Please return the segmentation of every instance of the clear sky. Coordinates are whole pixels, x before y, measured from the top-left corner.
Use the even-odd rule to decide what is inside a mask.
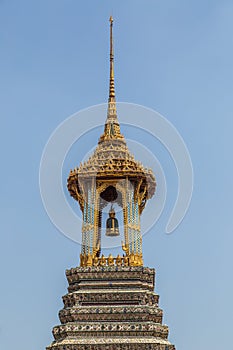
[[[175,343],[178,350],[209,350],[230,349],[233,318],[232,301],[233,288],[232,273],[233,217],[232,210],[233,88],[233,2],[229,0],[190,0],[100,1],[48,0],[33,1],[0,0],[0,37],[1,55],[0,59],[1,171],[1,251],[0,348],[4,350],[43,350],[52,340],[51,330],[58,322],[57,313],[62,307],[62,297],[66,292],[65,269],[78,265],[79,246],[59,233],[50,221],[41,202],[38,177],[40,159],[45,144],[56,126],[69,116],[83,108],[107,101],[108,88],[108,18],[111,13],[115,19],[116,88],[118,100],[136,103],[155,109],[172,122],[182,135],[189,149],[194,167],[195,181],[192,203],[186,217],[176,231],[169,236],[163,232],[177,192],[177,177],[174,165],[162,146],[149,145],[162,164],[167,179],[168,195],[165,209],[158,223],[144,238],[144,255],[145,265],[157,268],[157,291],[161,296],[160,305],[164,310],[164,322],[170,326],[170,340]],[[69,169],[78,164],[79,158],[70,157]]]

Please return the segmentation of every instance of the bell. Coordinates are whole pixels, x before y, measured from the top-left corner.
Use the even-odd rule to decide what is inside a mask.
[[[115,217],[115,212],[112,206],[109,212],[109,217],[106,222],[106,236],[118,236],[120,235],[119,230],[118,220]]]

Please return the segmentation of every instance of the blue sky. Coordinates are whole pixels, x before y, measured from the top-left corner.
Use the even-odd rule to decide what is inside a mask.
[[[164,311],[164,322],[170,326],[170,339],[178,349],[218,350],[229,346],[233,318],[232,307],[233,284],[232,279],[232,196],[233,72],[233,4],[230,0],[162,1],[151,0],[141,1],[63,1],[59,0],[23,1],[0,0],[0,34],[1,56],[0,62],[1,168],[1,253],[0,348],[6,350],[16,349],[21,350],[42,350],[52,341],[51,330],[58,322],[57,313],[63,307],[61,298],[66,292],[65,269],[77,265],[80,247],[60,234],[49,220],[41,201],[38,180],[40,158],[45,144],[53,130],[67,117],[83,108],[107,101],[108,88],[108,20],[110,13],[114,15],[115,61],[117,100],[136,103],[155,109],[172,122],[182,135],[189,149],[194,167],[195,181],[193,197],[189,211],[182,223],[170,237],[164,233],[164,228],[174,203],[177,189],[177,175],[172,161],[161,145],[151,142],[151,148],[163,166],[168,186],[168,196],[164,212],[156,226],[144,238],[144,255],[145,265],[157,268],[157,292],[161,295],[160,304]],[[78,157],[71,160],[70,168],[78,164]]]

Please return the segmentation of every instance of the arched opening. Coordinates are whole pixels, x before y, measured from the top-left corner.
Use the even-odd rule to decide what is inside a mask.
[[[122,240],[124,243],[124,226],[123,205],[122,194],[120,190],[118,190],[114,185],[109,185],[105,190],[100,193],[100,213],[101,211],[100,234],[101,247],[108,255],[108,248],[110,249],[109,253],[114,251],[114,255],[118,254],[122,255]],[[114,235],[110,235],[106,234],[108,231],[106,225],[109,219],[112,209],[115,213],[115,218],[117,221],[118,230],[118,234]]]

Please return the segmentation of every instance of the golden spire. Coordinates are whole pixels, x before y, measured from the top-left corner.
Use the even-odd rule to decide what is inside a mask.
[[[109,89],[108,108],[108,115],[107,122],[111,120],[111,122],[112,122],[114,118],[116,121],[117,117],[116,106],[115,94],[114,75],[114,59],[113,40],[113,18],[111,15],[109,20],[110,24],[110,74]]]
[[[124,140],[124,138],[120,131],[120,127],[117,116],[116,103],[115,95],[114,74],[114,60],[113,39],[113,18],[111,15],[109,20],[110,24],[110,70],[109,91],[108,105],[107,118],[105,124],[104,134],[102,135],[101,136],[99,142],[101,142],[105,140],[113,139]]]
[[[109,20],[110,24],[110,76],[109,93],[109,102],[111,101],[115,101],[115,94],[114,77],[114,58],[113,41],[113,18],[111,15]]]

